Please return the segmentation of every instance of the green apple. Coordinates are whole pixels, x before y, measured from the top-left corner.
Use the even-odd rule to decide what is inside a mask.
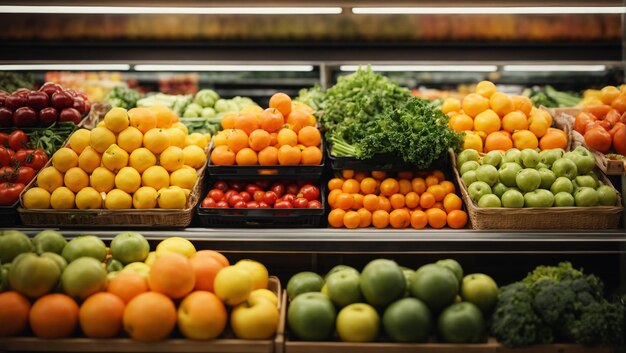
[[[406,297],[410,296],[410,279],[415,271],[406,267],[402,266],[400,266],[400,268],[402,271],[405,278],[406,286],[404,297]]]
[[[134,262],[143,262],[147,257],[150,251],[150,245],[143,235],[136,232],[123,232],[115,236],[111,242],[110,247],[111,256],[115,259],[119,261],[124,265]]]
[[[339,337],[342,341],[349,342],[370,342],[376,339],[378,335],[380,324],[380,319],[376,310],[370,305],[363,303],[355,303],[347,306],[340,311],[338,315],[336,324]]]
[[[324,280],[316,273],[307,271],[298,273],[290,278],[287,284],[287,293],[290,300],[294,300],[297,296],[304,293],[313,292],[319,292],[324,284]]]
[[[521,151],[515,148],[514,148],[507,150],[504,156],[503,161],[504,163],[509,162],[516,163],[520,165],[522,164],[521,159]]]
[[[306,341],[324,341],[330,339],[335,327],[336,310],[333,304],[327,296],[321,293],[305,293],[296,297],[288,306],[287,321],[290,328],[297,338]]]
[[[606,185],[603,185],[597,188],[597,192],[599,197],[599,204],[603,206],[615,206],[617,202],[617,194],[615,189],[611,187]]]
[[[479,161],[480,157],[479,152],[473,149],[467,149],[458,154],[457,159],[457,166],[462,166],[465,162],[470,161]]]
[[[502,164],[498,172],[499,174],[499,180],[505,185],[509,187],[513,187],[517,185],[515,180],[517,175],[523,168],[519,164],[511,162],[507,162]]]
[[[525,168],[535,168],[540,161],[540,157],[539,154],[536,150],[528,148],[521,150],[520,160],[521,158],[522,164]]]
[[[51,229],[47,229],[40,232],[32,239],[32,243],[36,252],[39,254],[46,252],[51,252],[61,255],[63,248],[67,245],[67,241],[63,235],[57,231]]]
[[[404,296],[406,286],[406,282],[402,271],[395,261],[384,259],[377,259],[368,263],[364,268],[360,277],[360,287],[362,295],[368,303],[377,307],[384,307],[390,303]]]
[[[597,182],[592,176],[586,175],[578,175],[574,180],[574,181],[578,187],[587,187],[594,188],[598,187]]]
[[[588,187],[581,187],[576,190],[574,197],[576,206],[581,207],[588,207],[597,206],[599,203],[599,197],[598,193],[595,189]]]
[[[575,206],[575,200],[571,193],[565,192],[559,192],[554,195],[554,206],[557,207],[571,207]]]
[[[494,208],[501,207],[501,203],[500,199],[497,195],[493,194],[486,194],[481,197],[478,202],[478,206],[482,208]]]
[[[480,273],[473,274],[469,274],[464,277],[461,285],[460,294],[463,301],[470,302],[476,305],[486,316],[490,314],[496,305],[498,298],[498,287],[495,281],[488,275]]]
[[[462,176],[469,171],[473,171],[479,168],[480,164],[476,161],[468,161],[461,165],[460,172]]]
[[[359,274],[349,270],[345,270],[334,273],[328,277],[326,281],[327,291],[329,297],[337,307],[341,308],[354,303],[360,302],[362,298],[360,290],[360,278]]]
[[[549,169],[545,168],[540,168],[538,169],[537,169],[539,173],[541,178],[541,182],[539,188],[549,190],[552,184],[555,182],[556,178],[555,174]]]
[[[551,186],[550,189],[551,192],[556,195],[558,193],[563,192],[571,194],[573,191],[573,186],[572,182],[569,178],[561,176],[556,179]]]
[[[476,202],[478,202],[483,195],[490,194],[492,193],[492,190],[490,186],[486,183],[482,181],[477,181],[468,186],[468,192],[471,198]]]
[[[537,170],[530,168],[526,168],[519,172],[516,176],[516,184],[519,189],[523,192],[530,192],[536,189],[540,186],[541,182],[541,176]]]
[[[564,158],[572,160],[577,166],[578,174],[586,174],[590,172],[594,169],[596,162],[594,155],[590,151],[583,147],[579,146],[572,151],[564,154]]]
[[[459,282],[453,271],[446,267],[434,264],[428,264],[421,267],[416,271],[411,279],[411,294],[416,298],[424,301],[431,311],[436,312],[453,303],[460,286]]]
[[[103,241],[99,237],[92,235],[81,235],[71,240],[63,249],[61,256],[62,255],[66,260],[69,263],[81,257],[91,257],[103,262],[106,257],[106,247]]]
[[[477,306],[469,302],[456,303],[446,308],[440,315],[438,319],[438,337],[442,342],[451,343],[478,343],[484,341],[486,325],[482,312]]]
[[[451,271],[455,274],[460,284],[463,278],[463,269],[462,267],[456,260],[452,259],[444,259],[436,262],[435,264],[441,266],[445,267],[451,270]]]
[[[482,160],[482,164],[489,164],[497,168],[499,167],[503,159],[504,154],[503,152],[498,150],[493,150],[495,151],[491,151],[484,156],[483,156]]]
[[[388,336],[395,342],[410,342],[417,343],[426,342],[430,334],[432,323],[432,319],[431,312],[423,301],[415,298],[404,298],[395,302],[388,306],[383,315],[383,326]]]
[[[497,182],[492,188],[492,192],[497,196],[501,198],[504,193],[508,190],[508,187],[502,183],[501,182]]]
[[[329,271],[328,271],[324,277],[324,280],[326,280],[331,274],[345,270],[350,270],[356,273],[357,274],[359,274],[358,270],[350,266],[344,265],[336,265]]]
[[[519,190],[509,189],[503,194],[501,198],[502,202],[502,206],[508,208],[520,208],[524,207],[524,196]]]
[[[203,108],[201,112],[201,117],[206,118],[212,118],[216,116],[217,114],[217,112],[211,107],[205,107],[207,108]]]
[[[557,159],[562,158],[565,152],[563,149],[559,148],[555,149],[547,150],[540,152],[540,162],[546,165],[548,167],[546,168],[551,168],[552,165]]]
[[[571,160],[567,158],[562,158],[555,161],[552,166],[551,169],[557,177],[566,177],[572,181],[578,174],[578,170],[576,164]]]
[[[468,186],[477,181],[476,171],[472,170],[471,170],[467,172],[462,176],[462,179],[466,186]]]
[[[550,167],[545,164],[540,162],[541,163],[538,163],[536,167],[534,168],[538,170],[540,170],[538,169],[545,168],[550,169]]]
[[[550,191],[543,189],[538,189],[524,194],[525,207],[552,207],[554,203],[554,195]]]
[[[478,180],[486,183],[491,186],[495,185],[499,179],[499,175],[498,171],[495,166],[488,164],[484,164],[486,165],[482,165],[476,169],[476,175]]]

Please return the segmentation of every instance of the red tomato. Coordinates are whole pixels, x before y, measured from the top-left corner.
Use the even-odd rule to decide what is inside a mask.
[[[260,208],[259,203],[258,203],[255,201],[251,201],[246,203],[246,208],[256,209]]]
[[[234,204],[234,208],[247,208],[247,203],[245,201],[241,200],[242,201],[239,201]]]
[[[231,196],[236,194],[238,193],[234,190],[227,190],[225,193],[223,198],[221,199],[227,202],[230,198]]]
[[[621,114],[615,109],[611,109],[607,114],[605,118],[604,117],[604,121],[607,121],[610,125],[612,127],[618,122],[619,122],[621,118]]]
[[[315,200],[319,200],[320,192],[318,188],[312,185],[308,184],[302,187],[299,192],[305,198],[309,201]]]
[[[229,208],[229,204],[225,201],[223,200],[216,202],[216,207],[219,208]]]
[[[266,204],[270,205],[274,205],[278,199],[278,194],[277,196],[276,192],[270,190],[265,193],[263,200]]]
[[[298,198],[296,198],[293,203],[294,208],[308,208],[309,202],[306,198],[302,197]]]
[[[261,190],[258,190],[253,193],[253,200],[257,202],[260,202],[264,200],[265,192]]]
[[[608,105],[600,104],[602,105],[594,105],[586,106],[581,109],[582,112],[589,113],[593,114],[597,119],[603,119],[612,108]]]
[[[293,205],[293,203],[295,200],[295,196],[292,194],[287,194],[283,196],[282,201],[286,201]]]
[[[20,193],[24,190],[25,185],[20,183],[2,183],[0,186],[0,205],[5,206],[9,206],[14,204],[18,200]]]
[[[236,204],[244,200],[243,199],[239,194],[233,194],[227,199],[229,205],[235,207]]]
[[[22,165],[28,162],[29,164],[32,159],[34,155],[34,150],[30,149],[21,149],[16,151],[15,156],[15,157],[20,164],[21,165]]]
[[[259,204],[259,208],[268,209],[266,208],[271,208],[266,202],[262,201],[261,201],[257,203]]]
[[[291,183],[287,185],[286,189],[286,193],[294,195],[298,194],[300,188],[299,188],[297,184],[293,183]]]
[[[208,194],[208,196],[216,202],[218,202],[224,198],[224,194],[222,190],[214,188],[215,189],[210,190]]]
[[[242,182],[236,181],[231,181],[230,184],[230,188],[234,189],[235,191],[239,192],[244,190],[244,185]]]
[[[201,205],[201,207],[206,208],[212,208],[216,207],[216,202],[213,198],[209,197],[206,197],[203,201]]]
[[[277,202],[276,203],[274,206],[274,208],[292,208],[292,205],[287,201],[283,201],[285,200]]]
[[[615,98],[611,104],[611,106],[615,109],[616,109],[621,113],[622,113],[626,112],[626,94],[622,93],[620,93],[616,99]]]
[[[618,129],[614,132],[613,139],[613,147],[616,152],[622,155],[626,155],[626,125],[620,122],[615,125],[614,129],[616,128]]]
[[[589,147],[603,153],[607,153],[610,150],[612,142],[611,136],[608,131],[603,128],[599,126],[597,126],[590,129],[586,132],[584,136],[585,142]]]
[[[213,188],[221,190],[223,192],[224,192],[228,190],[228,186],[226,182],[222,181],[217,181],[213,186]]]
[[[245,191],[243,191],[239,193],[239,197],[240,195],[242,198],[246,203],[251,201],[252,199],[252,198],[251,194]]]
[[[33,168],[26,166],[22,166],[17,169],[17,181],[18,183],[27,184],[35,177],[36,172]]]
[[[23,131],[19,130],[14,130],[9,136],[9,146],[15,151],[29,147],[28,138],[26,134]]]
[[[0,145],[3,146],[8,147],[9,145],[9,134],[3,133],[0,132]]]
[[[574,124],[574,130],[578,132],[582,135],[584,135],[586,128],[587,124],[591,122],[593,122],[597,120],[595,116],[591,114],[583,112],[580,112],[575,119]]]
[[[262,190],[261,187],[255,184],[248,184],[246,187],[245,191],[252,195],[257,191]]]
[[[9,166],[13,163],[13,159],[14,153],[12,156],[12,150],[3,146],[0,146],[0,166]]]
[[[285,192],[285,188],[283,184],[279,183],[272,184],[271,191],[274,191],[278,197],[279,197],[283,196]]]
[[[309,202],[308,208],[316,208],[321,209],[322,207],[322,206],[321,202],[317,200],[314,200]]]
[[[13,183],[17,181],[18,174],[15,172],[14,168],[13,168],[9,166],[2,166],[4,167],[0,167],[0,182],[9,182]]]
[[[611,127],[612,127],[608,120],[603,120],[601,121],[596,121],[595,124],[596,126],[600,126],[604,128],[606,131],[610,131]]]

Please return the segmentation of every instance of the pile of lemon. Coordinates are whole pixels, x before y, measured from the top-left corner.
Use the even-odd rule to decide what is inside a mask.
[[[163,106],[154,106],[149,108],[135,108],[128,110],[121,108],[112,108],[94,130],[79,129],[71,135],[67,146],[59,149],[51,158],[51,165],[41,170],[37,177],[37,186],[26,191],[23,196],[23,207],[30,209],[100,209],[150,209],[154,208],[181,209],[185,207],[188,197],[198,178],[198,170],[206,163],[207,157],[205,150],[210,140],[210,136],[197,133],[189,134],[187,128],[173,111]]]

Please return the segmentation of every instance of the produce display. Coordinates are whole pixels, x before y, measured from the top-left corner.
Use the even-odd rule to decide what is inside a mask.
[[[158,93],[138,100],[136,103],[137,107],[151,107],[155,105],[161,105],[166,107],[174,111],[178,116],[182,116],[185,109],[188,105],[192,103],[192,94],[180,95],[171,95],[163,93]]]
[[[271,182],[267,180],[262,181],[248,182],[232,181],[228,182],[224,181],[216,181],[200,205],[204,208],[249,208],[253,209],[282,208],[322,208],[321,195],[319,188],[306,181],[294,182]]]
[[[492,151],[483,156],[473,149],[465,150],[458,155],[457,164],[463,182],[471,199],[480,207],[488,208],[493,207],[518,208],[527,207],[573,207],[614,206],[618,205],[617,192],[613,187],[605,184],[594,171],[596,161],[594,157],[585,147],[578,147],[569,153],[561,149],[544,150],[540,153],[530,148],[519,150],[514,148],[506,151]]]
[[[72,337],[79,328],[82,336],[99,339],[121,337],[122,331],[134,340],[147,342],[168,339],[176,326],[185,339],[208,340],[220,337],[228,324],[235,336],[242,339],[267,339],[274,336],[279,320],[278,299],[276,294],[268,289],[268,272],[264,265],[254,260],[241,260],[232,265],[224,255],[212,250],[197,251],[192,243],[185,239],[177,237],[165,238],[151,253],[149,243],[140,233],[124,232],[114,237],[108,248],[99,237],[91,235],[80,236],[68,241],[56,230],[43,230],[31,239],[23,233],[15,230],[0,231],[0,260],[3,264],[0,280],[0,337],[23,335],[28,327],[37,338],[54,339]]]
[[[63,86],[71,89],[84,91],[88,98],[93,101],[101,101],[112,88],[125,85],[121,72],[103,72],[105,71],[95,72],[91,71],[85,72],[53,71],[48,71],[45,75],[45,81],[57,83]]]
[[[463,140],[463,149],[472,149],[485,153],[495,150],[501,150],[505,151],[511,148],[524,149],[541,149],[568,148],[568,138],[563,130],[552,128],[552,117],[547,111],[533,107],[533,102],[526,96],[510,96],[496,90],[496,86],[490,81],[482,81],[476,87],[476,91],[465,96],[462,101],[452,98],[446,99],[443,103],[441,110],[450,116],[449,125],[454,131],[466,133]]]
[[[6,71],[2,71],[4,72],[0,72],[0,90],[4,91],[9,92],[15,91],[21,88],[33,88],[35,85],[35,76],[31,73],[25,73]]]
[[[608,103],[600,105],[594,105],[584,106],[575,118],[573,128],[584,137],[585,144],[589,147],[604,154],[613,154],[613,157],[626,156],[626,93],[623,93],[623,106],[619,101],[619,96],[612,101],[612,104],[605,95],[605,99]]]
[[[213,140],[214,147],[211,153],[210,163],[217,166],[234,165],[246,166],[253,165],[320,165],[323,157],[321,146],[321,134],[316,125],[316,119],[310,112],[310,108],[300,103],[294,103],[289,96],[283,93],[276,93],[270,99],[268,108],[264,110],[257,106],[249,106],[245,108],[238,114],[227,114],[222,117],[221,125],[224,130],[216,134]]]
[[[247,107],[257,105],[250,98],[237,96],[231,99],[222,99],[215,90],[207,89],[203,89],[196,93],[193,102],[185,108],[181,121],[186,125],[190,132],[209,133],[213,135],[221,129],[221,121],[224,115],[231,113],[237,114]]]
[[[205,150],[208,142],[204,135],[187,135],[186,127],[178,121],[177,114],[162,106],[153,106],[149,108],[134,108],[128,111],[122,108],[112,108],[94,130],[79,129],[70,136],[68,145],[59,149],[51,158],[51,165],[41,170],[37,177],[37,186],[24,191],[23,206],[28,209],[100,209],[152,209],[157,207],[167,209],[183,209],[198,178],[198,170],[205,165],[207,157]]]
[[[595,89],[588,89],[583,92],[582,100],[575,107],[581,107],[593,105],[612,105],[615,100],[616,102],[613,108],[618,109],[625,105],[626,99],[622,93],[626,93],[626,85],[621,85],[617,87],[613,86],[606,86],[599,90]]]
[[[456,133],[448,127],[448,117],[439,110],[430,106],[430,101],[414,97],[408,89],[399,86],[384,76],[374,73],[370,68],[364,69],[360,68],[356,73],[338,78],[338,82],[324,93],[320,122],[325,129],[325,137],[331,143],[330,150],[331,155],[337,157],[355,157],[359,159],[368,159],[380,154],[389,154],[396,158],[412,164],[419,169],[429,168],[433,162],[446,154],[449,148],[459,149],[461,142],[461,135]]]
[[[399,172],[395,177],[383,171],[363,172],[356,172],[347,170],[342,172],[342,177],[333,178],[328,183],[329,194],[327,199],[329,205],[332,209],[328,216],[328,222],[331,227],[342,228],[363,228],[372,226],[376,228],[386,228],[390,226],[397,229],[410,227],[421,230],[427,226],[434,228],[442,228],[447,225],[452,228],[463,228],[467,222],[467,214],[462,209],[463,203],[460,197],[455,194],[455,186],[451,181],[445,180],[445,174],[438,170],[428,173]]]
[[[32,91],[28,89],[22,88],[10,93],[4,91],[0,91],[0,127],[15,127],[19,128],[32,127],[48,127],[58,122],[71,122],[75,124],[79,124],[81,120],[91,110],[91,103],[86,95],[77,92],[71,89],[65,89],[61,86],[50,82],[45,84],[37,91]]]
[[[436,334],[438,342],[455,343],[477,343],[486,341],[488,320],[498,300],[498,287],[495,281],[487,275],[479,273],[465,275],[460,264],[451,258],[424,265],[415,271],[387,259],[377,259],[368,263],[361,272],[349,266],[339,265],[330,270],[324,278],[313,272],[304,272],[294,275],[287,284],[287,291],[290,301],[286,318],[289,328],[300,341],[327,341],[332,339],[335,330],[340,341],[351,342],[391,341],[398,342],[427,342],[432,333]]]
[[[536,87],[525,89],[522,94],[525,96],[530,98],[534,106],[538,108],[542,106],[549,108],[566,107],[575,107],[581,100],[581,96],[578,94],[558,91],[549,85],[542,88]]]
[[[137,105],[137,101],[141,98],[141,94],[136,90],[127,87],[121,86],[115,86],[104,98],[104,102],[111,104],[112,107],[118,107],[126,109],[130,109],[135,107]]]

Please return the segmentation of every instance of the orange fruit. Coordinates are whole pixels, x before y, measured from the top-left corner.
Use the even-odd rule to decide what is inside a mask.
[[[341,171],[342,177],[345,179],[349,179],[354,178],[355,174],[355,171],[353,170],[345,169]]]
[[[551,126],[550,125],[545,115],[540,113],[535,114],[531,114],[528,120],[529,125],[528,130],[532,132],[538,139],[543,136],[547,133],[547,129]]]
[[[331,227],[337,228],[341,228],[344,226],[343,219],[343,218],[346,213],[343,209],[337,208],[331,211],[328,216],[328,222]]]
[[[379,197],[373,194],[368,194],[364,196],[363,201],[363,207],[369,211],[372,212],[376,211],[379,207]]]
[[[249,134],[248,141],[248,145],[255,151],[260,151],[266,147],[270,145],[271,139],[270,134],[266,131],[262,129],[256,129]]]
[[[507,94],[500,92],[494,92],[491,96],[489,100],[490,106],[493,111],[500,117],[502,117],[514,110],[514,104],[512,98]]]
[[[440,181],[438,177],[434,175],[428,175],[425,180],[425,183],[427,188],[431,186],[438,185]]]
[[[226,145],[235,153],[244,148],[248,147],[248,136],[243,130],[239,129],[231,129],[226,131]]]
[[[529,116],[537,115],[542,116],[547,120],[548,127],[550,127],[551,126],[553,121],[552,117],[549,112],[543,109],[535,109]]]
[[[105,292],[101,292],[90,296],[80,307],[79,312],[79,321],[82,332],[89,338],[111,338],[117,336],[121,330],[122,326],[122,320],[125,306],[124,301],[114,294]]]
[[[528,130],[520,130],[512,134],[512,136],[514,147],[521,150],[526,148],[535,149],[538,147],[538,140],[534,133]]]
[[[349,180],[345,180],[342,186],[342,191],[346,193],[358,193],[360,190],[360,184],[357,180],[353,179],[347,179]]]
[[[469,116],[465,114],[458,114],[460,115],[456,115],[453,119],[450,119],[450,126],[455,132],[470,131],[474,129],[474,120]]]
[[[506,151],[513,147],[513,143],[509,137],[499,131],[497,131],[489,134],[485,140],[484,145],[484,152],[487,153],[491,151],[496,150]]]
[[[360,189],[362,193],[366,195],[375,193],[377,185],[376,180],[370,177],[366,177],[360,181]]]
[[[423,209],[427,209],[432,208],[436,201],[435,196],[431,193],[426,191],[421,195],[420,196],[420,205]]]
[[[405,201],[406,207],[410,208],[408,209],[413,209],[419,206],[420,202],[420,197],[416,192],[410,191],[412,192],[407,193],[405,197]]]
[[[345,213],[343,217],[343,223],[346,228],[350,229],[354,229],[359,227],[360,221],[360,216],[358,212],[351,210]]]
[[[410,178],[406,179],[399,179],[398,181],[399,189],[399,193],[405,195],[409,192],[412,191],[412,187],[411,183]]]
[[[292,103],[291,99],[286,93],[278,92],[271,96],[269,102],[269,107],[279,110],[283,117],[288,117],[291,111]]]
[[[266,108],[261,114],[260,118],[261,128],[266,131],[272,133],[280,130],[283,126],[285,124],[284,117],[278,109],[274,108]]]
[[[370,226],[372,221],[372,213],[368,210],[365,208],[361,208],[357,210],[358,215],[359,213],[360,222],[358,227],[361,228],[365,228]]]
[[[286,145],[292,146],[296,146],[298,142],[298,137],[297,133],[293,130],[287,128],[283,128],[278,132],[277,137],[278,144],[281,146]]]
[[[404,207],[405,207],[405,197],[402,193],[397,193],[390,196],[389,199],[391,206],[394,210],[396,209],[400,209]]]
[[[126,272],[121,272],[110,281],[107,288],[107,291],[119,297],[126,304],[135,297],[140,294],[148,291],[148,284],[145,278],[137,273],[128,271]]]
[[[488,109],[489,109],[489,99],[486,98],[476,93],[470,93],[463,99],[462,104],[462,108],[465,114],[469,115],[471,117],[475,117],[479,114]]]
[[[235,120],[234,129],[239,129],[244,131],[249,136],[253,131],[261,128],[260,119],[255,115],[251,113],[240,114]]]
[[[312,127],[311,120],[311,114],[305,111],[301,110],[295,110],[297,111],[292,111],[286,119],[286,123],[296,132],[299,132],[303,128],[308,126]]]
[[[187,338],[199,340],[204,340],[213,339],[219,336],[223,331],[227,323],[228,315],[225,307],[221,300],[214,294],[206,291],[195,291],[186,297],[181,303],[178,310],[178,326],[182,334]]]
[[[502,128],[508,132],[512,133],[518,130],[528,129],[528,121],[526,115],[520,111],[515,110],[509,113],[504,116],[502,120]]]
[[[298,131],[298,143],[308,147],[311,146],[319,146],[321,141],[321,135],[318,129],[314,127],[310,126],[305,126]]]
[[[322,152],[319,147],[314,146],[310,146],[303,149],[301,153],[301,164],[306,165],[317,165],[321,164],[323,157]]]
[[[236,155],[227,145],[224,145],[215,147],[211,153],[211,157],[210,159],[212,164],[217,165],[234,165],[236,159]]]
[[[501,127],[501,122],[500,118],[497,113],[492,110],[485,110],[476,116],[474,120],[474,131],[482,131],[488,134],[492,132],[499,131]]]
[[[434,196],[436,201],[438,202],[443,200],[446,194],[446,191],[442,185],[436,184],[437,185],[432,185],[427,188],[426,193],[430,193]]]
[[[378,209],[383,210],[387,212],[390,212],[392,208],[391,205],[390,200],[385,196],[378,196],[378,205],[379,203]]]
[[[148,279],[148,284],[151,291],[160,292],[174,299],[182,298],[193,290],[195,283],[195,277],[192,265],[187,257],[176,253],[168,253],[157,258],[151,267]]]
[[[123,325],[126,332],[134,339],[140,341],[158,341],[166,338],[173,330],[176,324],[177,316],[176,308],[172,300],[163,294],[156,292],[147,292],[139,295],[130,301],[125,308],[123,316]]]
[[[9,292],[0,293],[0,321],[3,325],[0,325],[0,337],[17,336],[25,330],[28,322],[30,307],[30,303],[27,298],[15,291],[7,291]]]
[[[527,97],[518,95],[515,95],[511,96],[512,102],[513,100],[514,110],[516,110],[521,111],[523,114],[528,115],[530,114],[533,107],[532,101]]]
[[[233,129],[238,116],[238,114],[236,113],[231,112],[223,115],[221,121],[221,125],[223,130]]]
[[[142,134],[145,134],[147,131],[157,127],[157,117],[156,113],[151,110],[147,108],[141,107],[137,107],[129,110],[128,115],[130,118],[130,125],[140,130]]]
[[[390,196],[394,194],[399,192],[400,189],[399,184],[397,180],[393,178],[388,178],[384,180],[383,180],[380,186],[380,192],[382,196]]]
[[[78,323],[78,318],[79,308],[75,301],[70,297],[64,294],[55,293],[42,296],[34,303],[30,311],[29,320],[31,328],[38,338],[48,339],[63,338],[71,336],[74,332]]]
[[[476,86],[476,93],[486,98],[490,98],[496,91],[496,86],[490,81],[480,81]]]
[[[461,210],[454,210],[450,212],[449,212],[447,216],[447,223],[451,228],[455,229],[459,229],[464,227],[467,223],[468,217],[466,212]]]
[[[445,192],[446,195],[455,192],[455,185],[451,181],[443,180],[442,182],[441,180],[439,185],[440,185],[444,188]]]
[[[374,179],[381,180],[385,179],[387,175],[388,174],[384,171],[373,171],[372,170],[371,175]]]
[[[428,218],[428,224],[433,228],[440,229],[438,228],[442,228],[446,225],[447,219],[447,213],[439,208],[431,208],[425,211]]]
[[[413,228],[417,229],[421,229],[425,228],[428,223],[428,217],[424,211],[420,210],[416,210],[411,213],[410,219],[410,223]]]
[[[459,210],[461,209],[463,204],[461,198],[455,194],[451,193],[446,195],[443,201],[443,206],[446,212],[449,213],[454,210]]]
[[[448,98],[447,98],[443,101],[441,109],[443,113],[447,114],[451,112],[457,112],[461,110],[461,104],[460,100],[450,97]]]
[[[363,171],[360,171],[356,172],[353,178],[358,181],[360,182],[367,177],[368,177],[369,174],[367,172]]]
[[[539,147],[543,150],[559,148],[566,149],[567,145],[567,137],[564,131],[557,129],[553,128],[549,128],[546,134],[540,139],[539,143]]]
[[[255,165],[258,163],[258,159],[257,154],[253,149],[249,148],[242,148],[236,155],[236,164],[239,165]]]
[[[343,187],[344,180],[340,178],[333,178],[330,180],[329,181],[327,185],[328,185],[329,190],[342,189]]]
[[[375,228],[379,229],[386,228],[389,224],[389,214],[387,211],[383,210],[377,210],[373,212],[372,217],[372,224]]]
[[[405,209],[394,209],[389,215],[389,223],[393,228],[398,229],[403,229],[409,226],[410,222],[410,216],[409,212]]]
[[[262,165],[274,165],[278,164],[278,150],[276,147],[272,146],[268,146],[263,149],[264,150],[259,151],[258,156],[257,154],[259,164]]]
[[[200,250],[195,253],[194,257],[209,257],[214,259],[218,261],[223,267],[230,266],[230,263],[226,256],[217,251],[211,250]]]
[[[278,161],[280,165],[296,165],[300,164],[301,160],[301,151],[299,148],[288,145],[282,145],[278,150]]]
[[[344,192],[342,192],[337,195],[334,203],[336,208],[339,208],[344,210],[348,210],[352,208],[354,201],[352,194]]]
[[[426,190],[426,184],[424,179],[420,177],[415,177],[417,178],[413,178],[411,182],[412,188],[413,191],[420,195]]]
[[[215,277],[220,270],[229,265],[225,265],[217,259],[211,256],[199,255],[196,253],[189,259],[194,272],[195,280],[194,291],[202,290],[211,292],[215,291],[213,285]]]
[[[352,208],[353,210],[357,210],[363,207],[363,205],[364,195],[357,193],[353,193],[352,195],[354,200],[353,203]]]
[[[337,196],[344,192],[340,189],[334,189],[336,190],[332,190],[329,192],[327,200],[329,205],[332,207],[330,208],[336,208],[336,204]]]

